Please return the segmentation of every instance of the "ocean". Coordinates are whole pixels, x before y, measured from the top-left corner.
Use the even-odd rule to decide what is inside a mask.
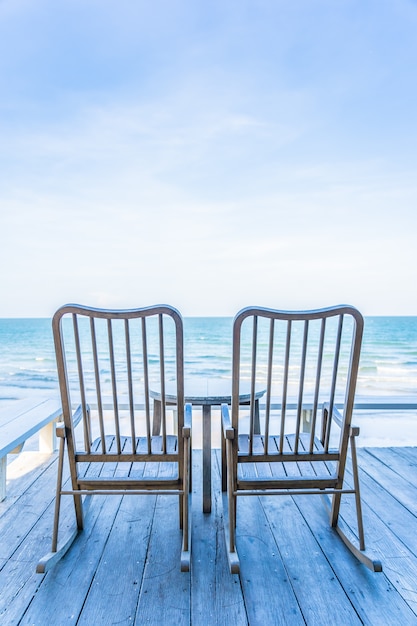
[[[357,395],[384,396],[388,395],[417,396],[417,317],[379,316],[366,318],[357,391]],[[51,395],[58,393],[58,388],[54,349],[50,319],[0,319],[0,408],[17,399],[26,398],[36,394]],[[231,378],[232,317],[192,317],[184,319],[185,351],[185,378]],[[389,415],[385,412],[379,416],[378,431],[382,432],[390,423],[392,432],[384,435],[384,441],[394,440],[401,415]],[[417,417],[408,410],[406,428],[410,431],[405,441],[417,443]],[[376,418],[373,413],[369,412],[368,418]]]
[[[358,395],[417,395],[417,317],[370,317],[366,318],[357,391]],[[29,396],[31,392],[52,392],[58,390],[51,325],[50,319],[0,319],[0,403]],[[218,378],[231,378],[232,317],[196,317],[184,319],[185,350],[185,377]]]

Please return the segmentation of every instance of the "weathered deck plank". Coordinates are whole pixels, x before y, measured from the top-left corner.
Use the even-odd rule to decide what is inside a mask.
[[[375,574],[358,564],[327,523],[327,515],[318,498],[302,496],[293,499],[289,497],[240,498],[238,509],[238,542],[242,572],[240,577],[229,575],[223,534],[218,452],[213,455],[213,504],[211,516],[202,514],[200,451],[194,454],[192,566],[189,574],[180,572],[179,560],[181,537],[178,527],[177,497],[168,496],[94,497],[85,527],[66,556],[46,575],[35,574],[37,560],[49,550],[56,467],[55,458],[27,456],[32,471],[24,475],[20,466],[8,487],[8,497],[0,507],[0,622],[6,624],[140,624],[247,625],[348,623],[417,625],[417,595],[415,589],[417,574],[417,448],[359,449],[365,528],[368,547],[382,558],[384,569],[383,574]],[[68,527],[75,523],[70,498],[66,498],[63,516]],[[354,507],[349,503],[342,510],[347,522],[352,524]]]
[[[393,453],[393,454],[402,456],[409,460],[410,465],[414,467],[415,469],[417,466],[417,459],[416,448],[414,447],[400,447],[396,448],[390,448],[390,449]]]
[[[415,518],[391,496],[385,492],[364,474],[362,482],[362,492],[366,502],[364,514],[364,522],[372,531],[380,556],[384,563],[384,572],[392,584],[417,615],[417,595],[416,591],[417,569],[416,553],[417,539]]]
[[[379,463],[383,463],[388,468],[393,471],[416,488],[417,488],[417,462],[415,456],[411,455],[409,451],[400,449],[392,448],[377,448],[367,450],[368,455],[377,459]],[[365,455],[365,460],[369,456]]]
[[[299,497],[297,501],[297,505],[317,539],[321,548],[326,555],[336,576],[348,595],[354,609],[363,623],[374,626],[378,624],[390,624],[390,626],[405,624],[410,625],[416,625],[416,617],[404,598],[399,594],[387,576],[385,571],[381,574],[376,574],[359,564],[338,538],[333,529],[326,525],[327,517],[319,507],[311,507],[306,497]],[[365,527],[369,534],[369,524]]]
[[[147,552],[149,535],[153,520],[155,496],[149,496],[153,503],[142,498],[132,496],[123,499],[119,507],[92,581],[85,603],[82,609],[78,623],[87,625],[117,622],[122,623],[133,623],[136,611],[138,592],[137,590],[143,575],[143,570]]]
[[[241,590],[239,577],[235,575],[230,576],[224,542],[224,534],[222,520],[222,499],[217,487],[212,492],[212,515],[201,515],[203,503],[199,491],[193,501],[193,533],[192,556],[194,565],[191,570],[191,591],[192,595],[191,612],[191,623],[195,626],[207,626],[212,623],[221,626],[244,626],[248,625],[245,606]],[[198,485],[202,482],[201,469],[197,456],[193,462],[193,479]]]
[[[353,610],[347,593],[338,579],[305,520],[300,515],[295,503],[290,497],[280,497],[278,498],[266,498],[261,501],[267,516],[280,552],[289,581],[297,598],[305,619],[308,624],[320,626],[324,624],[349,624],[354,626],[362,623]],[[314,587],[314,596],[310,591]]]
[[[305,623],[301,610],[293,589],[288,580],[288,576],[279,553],[268,522],[262,509],[254,498],[249,498],[238,504],[238,527],[236,539],[241,559],[241,582],[249,623],[258,625],[275,623],[280,624],[288,623],[296,625]]]
[[[111,498],[102,497],[95,499],[90,509],[92,523],[87,525],[83,533],[81,533],[64,559],[59,562],[53,570],[46,584],[41,584],[37,592],[20,623],[25,625],[36,624],[64,624],[76,621],[81,611],[98,565],[121,498],[116,496]]]
[[[190,576],[180,572],[180,565],[181,535],[178,525],[178,511],[177,498],[170,496],[159,496],[156,507],[154,523],[149,539],[148,553],[140,592],[139,601],[135,624],[167,624],[186,625],[190,624]]]
[[[382,460],[383,448],[380,453],[378,448],[371,452],[366,450],[361,459],[361,464],[362,470],[369,474],[377,484],[382,487],[402,504],[407,509],[415,516],[417,516],[417,504],[416,489],[410,482],[411,471],[409,467],[404,470],[404,474],[400,475],[393,469],[386,462]]]

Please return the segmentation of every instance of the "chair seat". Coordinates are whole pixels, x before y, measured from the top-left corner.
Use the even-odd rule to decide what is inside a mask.
[[[252,440],[252,449],[250,452],[250,438],[249,434],[238,434],[238,450],[239,462],[244,462],[244,457],[250,455],[251,461],[255,457],[261,457],[266,456],[265,460],[273,460],[273,457],[278,457],[277,460],[281,460],[285,456],[286,460],[300,461],[307,460],[315,461],[324,460],[330,460],[335,461],[339,459],[339,451],[330,449],[327,452],[320,440],[314,436],[312,448],[310,453],[310,433],[300,433],[298,436],[298,446],[296,446],[296,434],[285,434],[281,452],[281,437],[277,435],[268,436],[268,449],[266,449],[266,437],[263,435],[253,435]]]
[[[265,437],[261,435],[253,435],[253,454],[249,455],[249,434],[240,434],[238,438],[238,489],[295,489],[299,486],[307,489],[309,480],[312,488],[335,488],[338,481],[335,462],[339,456],[337,451],[331,452],[331,461],[321,459],[329,459],[329,453],[325,453],[322,443],[318,438],[313,439],[313,451],[309,454],[310,438],[309,433],[300,433],[298,440],[298,452],[295,452],[295,446],[296,434],[285,435],[281,453],[280,450],[280,436],[269,436],[268,441],[268,451],[265,450]]]
[[[104,438],[106,454],[103,454],[102,442],[101,438],[95,439],[91,446],[91,453],[83,453],[77,454],[76,459],[79,464],[79,484],[85,488],[91,484],[96,488],[95,483],[106,479],[114,485],[119,484],[127,489],[130,482],[138,484],[138,481],[168,483],[175,485],[178,479],[178,466],[176,462],[178,449],[177,436],[166,436],[167,448],[166,455],[163,451],[163,436],[152,436],[151,455],[147,451],[147,437],[136,437],[136,455],[132,454],[132,438],[127,436],[120,437],[120,443],[121,453],[117,452],[117,444],[115,435],[109,435]],[[160,457],[160,463],[155,463],[155,457]],[[102,463],[105,458],[106,463]]]
[[[128,436],[120,436],[120,447],[117,446],[117,438],[113,435],[106,435],[103,440],[99,437],[92,442],[90,452],[78,452],[76,456],[76,461],[81,462],[98,462],[101,460],[108,462],[147,461],[151,461],[155,462],[155,457],[165,457],[160,459],[162,461],[177,461],[178,455],[178,438],[174,435],[167,435],[165,439],[166,441],[166,448],[164,451],[164,438],[159,435],[150,437],[151,444],[149,452],[147,437],[135,437],[135,449],[132,445],[132,438]]]
[[[163,438],[161,435],[151,436],[151,454],[163,454]],[[166,435],[166,453],[171,454],[177,454],[178,450],[178,439],[176,435]],[[124,455],[132,453],[132,437],[128,436],[120,436],[120,444],[121,454]],[[108,435],[104,438],[106,451],[109,453],[113,453],[117,454],[117,439],[115,435]],[[148,446],[146,436],[140,437],[135,437],[136,451],[137,454],[147,454]],[[95,453],[99,453],[102,448],[101,441],[103,440],[99,437],[94,440],[91,446],[91,450]]]

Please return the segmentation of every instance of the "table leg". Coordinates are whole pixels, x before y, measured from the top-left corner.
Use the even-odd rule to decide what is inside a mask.
[[[259,399],[255,399],[254,412],[254,434],[260,434],[260,416],[259,403]],[[246,406],[250,405],[250,401],[246,402],[243,402],[239,404],[242,406]]]
[[[160,435],[161,431],[162,404],[160,400],[154,399],[153,421],[152,422],[152,435],[155,436]]]
[[[254,421],[254,432],[255,434],[259,434],[261,433],[260,426],[260,420],[259,405],[259,401],[257,398],[255,401]]]
[[[203,513],[211,513],[211,405],[202,405],[202,411],[203,417],[202,432],[203,442],[202,440],[203,471]]]

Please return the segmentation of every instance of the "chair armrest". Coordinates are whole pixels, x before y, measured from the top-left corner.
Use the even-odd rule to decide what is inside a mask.
[[[221,404],[221,413],[222,425],[223,435],[225,439],[234,439],[235,433],[234,429],[231,424],[229,409],[228,404]]]
[[[61,421],[56,423],[56,436],[61,438],[65,438],[65,425],[63,421]]]
[[[82,407],[80,404],[76,409],[72,417],[73,425],[74,429],[80,422],[83,416]],[[87,405],[87,409],[89,412],[89,408]]]
[[[80,422],[83,416],[82,407],[83,406],[79,405],[74,412],[72,416],[73,427],[75,428]],[[65,438],[65,425],[64,420],[56,423],[56,436],[61,438]],[[87,412],[91,409],[87,406]]]
[[[185,438],[190,438],[191,434],[192,418],[192,406],[189,402],[185,406],[184,421],[184,425],[182,431],[184,439]]]
[[[341,429],[343,425],[343,417],[341,413],[338,408],[334,407],[333,408],[333,413],[332,418]],[[358,436],[360,432],[360,428],[351,424],[350,429],[350,436]],[[329,408],[329,403],[325,403],[322,408]]]
[[[343,421],[343,417],[340,411],[335,407],[333,407],[333,411],[332,418],[341,429],[342,427]]]

